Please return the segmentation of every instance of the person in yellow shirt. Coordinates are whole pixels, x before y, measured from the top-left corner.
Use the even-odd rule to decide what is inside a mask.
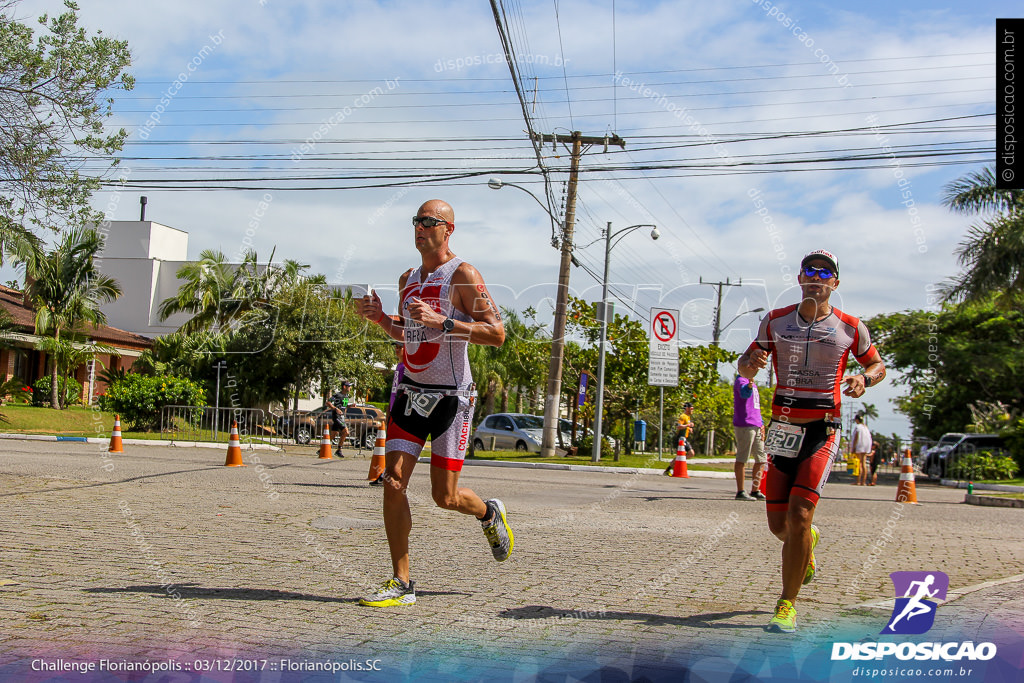
[[[687,459],[694,458],[694,451],[690,442],[690,437],[692,433],[693,425],[692,417],[693,407],[692,403],[686,402],[683,407],[683,411],[679,416],[677,422],[676,445],[682,439]],[[668,467],[665,471],[665,475],[670,475],[674,466],[670,463]]]

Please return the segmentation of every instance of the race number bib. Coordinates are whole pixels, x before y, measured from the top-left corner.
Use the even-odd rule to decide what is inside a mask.
[[[781,422],[772,422],[767,432],[764,446],[766,451],[774,456],[790,458],[794,458],[798,455],[805,435],[805,431],[802,426]]]
[[[406,414],[409,414],[410,408],[420,415],[425,418],[429,417],[444,396],[444,393],[407,392],[407,401]]]

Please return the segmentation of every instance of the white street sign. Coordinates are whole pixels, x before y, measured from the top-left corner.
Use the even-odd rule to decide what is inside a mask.
[[[678,330],[679,310],[652,308],[650,316],[651,321],[648,378],[648,384],[652,386],[678,386]]]

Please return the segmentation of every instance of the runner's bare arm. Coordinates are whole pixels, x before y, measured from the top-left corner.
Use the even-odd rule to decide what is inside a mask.
[[[505,331],[498,307],[488,290],[479,271],[468,263],[462,263],[453,275],[452,283],[454,291],[453,302],[457,309],[469,316],[473,322],[456,321],[452,334],[465,335],[470,343],[500,347],[505,340]]]
[[[847,386],[843,393],[854,398],[858,398],[864,394],[867,387],[876,385],[886,377],[886,369],[878,351],[873,349],[871,353],[863,364],[864,368],[863,373],[844,377],[843,381]]]
[[[376,292],[371,290],[370,294],[362,297],[357,303],[357,312],[364,318],[381,326],[384,331],[393,339],[400,341],[404,340],[404,323],[400,314],[397,318],[384,314],[381,301]],[[411,268],[401,275],[399,282],[399,294],[403,289],[411,272]]]

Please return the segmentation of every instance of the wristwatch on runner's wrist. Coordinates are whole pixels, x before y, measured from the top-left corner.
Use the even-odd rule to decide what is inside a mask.
[[[445,333],[450,333],[454,330],[455,321],[449,317],[444,320],[442,324],[442,328]]]
[[[865,389],[871,386],[872,382],[872,378],[865,373],[862,373],[864,380]]]

